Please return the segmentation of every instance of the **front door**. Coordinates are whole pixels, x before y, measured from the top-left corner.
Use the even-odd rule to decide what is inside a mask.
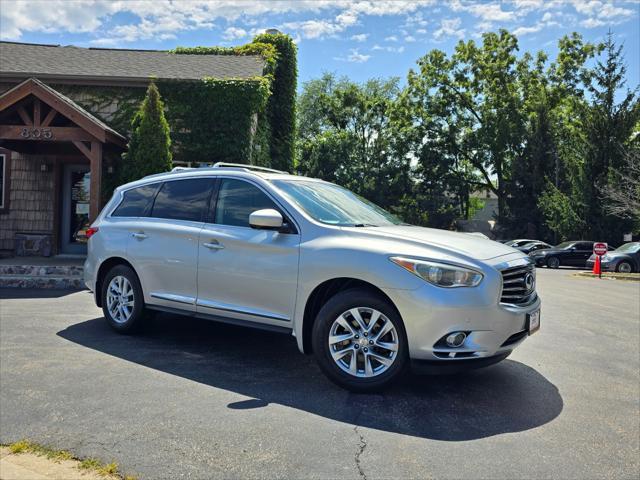
[[[61,203],[61,232],[60,236],[61,244],[61,252],[69,254],[87,254],[87,249],[86,229],[90,226],[89,216],[90,188],[90,165],[65,165],[63,171]]]
[[[202,313],[232,317],[238,319],[273,325],[284,326],[292,319],[296,296],[300,235],[266,230],[257,230],[249,227],[249,214],[256,210],[270,208],[281,210],[267,194],[255,185],[243,180],[224,178],[220,182],[213,215],[213,223],[206,223],[200,234],[198,266],[198,288],[197,311]]]

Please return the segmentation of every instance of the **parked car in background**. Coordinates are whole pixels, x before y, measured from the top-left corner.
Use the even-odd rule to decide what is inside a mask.
[[[516,248],[532,242],[533,242],[537,241],[533,239],[515,239],[513,240],[509,240],[504,242],[500,242],[508,246]]]
[[[516,247],[515,248],[527,254],[538,250],[545,249],[553,248],[553,246],[547,243],[540,241],[535,241]]]
[[[558,268],[562,266],[586,267],[587,261],[593,252],[593,241],[567,241],[548,249],[542,249],[531,252],[529,256],[538,267],[545,266],[552,268]]]
[[[254,166],[222,164],[214,168],[186,169],[171,173],[153,175],[117,188],[112,198],[88,230],[88,254],[84,269],[85,281],[111,328],[121,333],[131,333],[145,321],[146,310],[158,310],[292,334],[301,352],[314,354],[322,371],[337,384],[354,391],[378,390],[397,378],[410,363],[418,370],[437,372],[479,367],[502,361],[540,325],[540,301],[535,288],[535,268],[526,255],[496,242],[471,235],[409,225],[384,210],[336,184]]]
[[[623,273],[627,273],[640,272],[640,242],[630,242],[626,243],[614,250],[610,251],[601,258],[601,269],[604,271],[613,271]],[[592,268],[595,261],[595,255],[592,254],[587,263],[587,268]]]

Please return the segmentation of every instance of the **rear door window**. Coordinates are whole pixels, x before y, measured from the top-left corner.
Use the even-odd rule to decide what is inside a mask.
[[[124,192],[122,201],[121,202],[111,215],[115,217],[136,217],[147,216],[150,205],[157,191],[159,184],[155,183],[131,189]]]
[[[204,220],[205,215],[214,180],[210,178],[198,178],[196,179],[189,179],[168,181],[163,183],[155,199],[151,214],[152,217],[159,218],[200,222]]]

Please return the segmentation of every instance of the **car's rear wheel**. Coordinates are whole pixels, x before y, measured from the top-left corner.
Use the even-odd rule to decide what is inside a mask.
[[[622,273],[632,273],[633,269],[631,264],[627,261],[623,261],[617,264],[616,271]]]
[[[144,299],[141,286],[137,276],[131,268],[125,265],[117,265],[107,273],[102,284],[102,307],[105,318],[113,329],[121,333],[131,333],[139,329],[143,322],[145,317]]]
[[[373,293],[360,289],[352,289],[338,294],[331,298],[318,313],[313,330],[313,344],[314,352],[320,367],[327,376],[337,384],[351,391],[364,392],[380,390],[389,385],[399,377],[407,363],[408,351],[406,335],[403,324],[395,308],[386,301]]]
[[[556,269],[559,268],[560,264],[560,260],[556,257],[552,257],[548,259],[547,260],[547,266],[550,268]]]

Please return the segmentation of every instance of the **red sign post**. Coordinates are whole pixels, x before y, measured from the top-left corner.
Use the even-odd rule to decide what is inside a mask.
[[[599,275],[599,278],[601,278],[601,257],[607,253],[608,249],[607,243],[601,242],[595,242],[593,248],[593,252],[596,257],[595,259],[593,273]]]

